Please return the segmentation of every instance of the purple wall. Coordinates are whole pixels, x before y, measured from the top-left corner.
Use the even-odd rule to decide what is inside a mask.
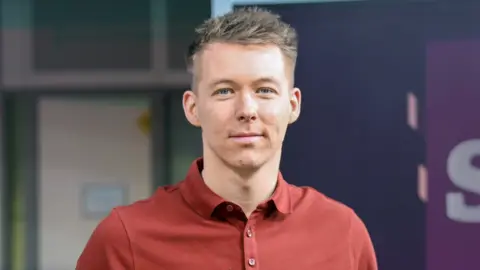
[[[429,175],[429,190],[427,242],[427,260],[428,270],[450,270],[454,269],[471,270],[480,270],[480,161],[480,104],[480,41],[465,41],[463,42],[444,42],[429,44],[427,52],[427,119],[428,123],[427,136],[427,155]]]

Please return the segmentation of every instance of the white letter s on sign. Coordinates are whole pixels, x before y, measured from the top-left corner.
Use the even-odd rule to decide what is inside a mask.
[[[450,179],[455,185],[457,187],[463,190],[480,195],[480,168],[476,168],[472,163],[473,158],[476,156],[480,156],[480,139],[471,139],[463,142],[457,145],[449,154],[447,162],[447,173]],[[446,194],[446,215],[452,220],[464,223],[480,223],[480,205],[467,205],[465,201],[465,195],[461,192],[450,192]]]

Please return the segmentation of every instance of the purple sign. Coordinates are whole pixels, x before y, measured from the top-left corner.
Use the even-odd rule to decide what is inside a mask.
[[[427,165],[429,176],[429,182],[427,230],[427,270],[480,270],[480,41],[470,41],[468,42],[443,42],[431,44],[427,49]]]

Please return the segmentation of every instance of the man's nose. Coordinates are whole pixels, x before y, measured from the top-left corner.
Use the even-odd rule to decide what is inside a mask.
[[[255,97],[253,97],[251,93],[244,93],[246,94],[239,95],[236,104],[236,115],[238,120],[243,122],[247,122],[254,121],[256,120],[258,116],[257,113],[258,109],[258,105],[255,99]]]

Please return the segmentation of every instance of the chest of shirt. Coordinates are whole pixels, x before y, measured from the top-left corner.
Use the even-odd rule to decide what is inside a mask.
[[[132,246],[135,265],[137,270],[229,270],[259,269],[266,270],[290,270],[294,269],[311,270],[352,270],[353,261],[351,257],[347,230],[340,228],[331,228],[327,225],[314,226],[310,224],[291,226],[282,222],[262,221],[255,224],[250,222],[245,224],[224,222],[207,223],[203,226],[179,225],[174,229],[154,232],[132,239]]]

